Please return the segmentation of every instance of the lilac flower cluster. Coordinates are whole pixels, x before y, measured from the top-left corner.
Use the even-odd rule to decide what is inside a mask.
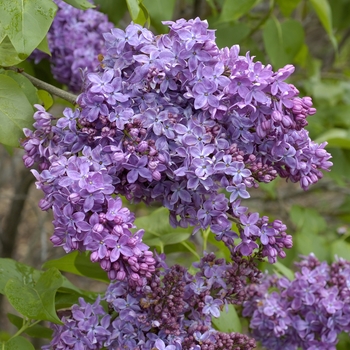
[[[224,304],[232,303],[233,299],[229,292],[223,293],[224,288],[227,292],[232,288],[240,299],[238,303],[244,300],[244,291],[247,282],[256,282],[260,274],[251,259],[242,264],[244,259],[238,256],[234,256],[234,262],[227,264],[221,259],[216,259],[214,254],[208,254],[197,265],[198,271],[196,275],[192,275],[185,269],[176,265],[168,268],[160,256],[158,267],[141,292],[137,292],[125,282],[118,281],[110,284],[103,299],[108,303],[108,311],[104,311],[101,307],[99,298],[93,305],[86,303],[80,298],[80,305],[74,305],[69,316],[62,318],[64,325],[53,325],[54,335],[50,345],[42,349],[71,349],[71,344],[80,344],[74,349],[124,349],[147,350],[249,350],[255,348],[255,341],[247,336],[237,333],[222,333],[212,328],[212,318],[220,317],[220,311],[224,308]],[[240,278],[240,286],[237,285]]]
[[[263,346],[270,350],[284,349],[293,350],[300,348],[304,350],[335,350],[338,341],[337,336],[342,332],[350,333],[350,262],[340,259],[329,265],[325,262],[320,263],[312,253],[309,257],[305,257],[298,265],[300,270],[295,274],[295,279],[291,281],[284,277],[271,276],[262,284],[250,285],[247,290],[250,299],[244,302],[243,316],[250,317],[250,328],[255,339],[261,341]]]
[[[28,138],[22,143],[26,153],[24,160],[26,166],[32,166],[35,162],[39,165],[40,173],[36,170],[31,170],[37,179],[36,186],[44,192],[45,198],[40,201],[39,205],[43,211],[52,208],[54,219],[54,231],[51,241],[56,246],[62,246],[67,253],[74,250],[91,251],[90,259],[94,262],[98,262],[103,270],[107,271],[110,280],[128,280],[129,284],[140,288],[155,269],[155,261],[149,247],[142,242],[143,230],[139,230],[133,233],[134,223],[134,215],[127,208],[123,207],[122,200],[115,195],[115,180],[112,176],[114,169],[109,166],[113,162],[103,155],[101,145],[92,148],[84,144],[84,135],[80,139],[77,134],[76,121],[79,111],[73,113],[70,109],[64,110],[65,117],[58,120],[56,126],[51,126],[53,116],[45,111],[42,106],[36,105],[38,111],[34,114],[36,132],[26,129],[25,133]]]
[[[253,61],[249,54],[240,57],[238,45],[220,50],[216,45],[214,31],[208,29],[208,22],[197,19],[187,21],[165,22],[171,30],[168,34],[157,36],[136,24],[129,25],[125,31],[115,28],[105,35],[107,52],[102,63],[103,67],[100,72],[88,74],[89,85],[77,100],[81,110],[78,122],[90,148],[103,143],[102,154],[112,159],[114,185],[118,192],[135,201],[159,201],[170,210],[170,220],[173,226],[195,226],[194,232],[209,227],[218,239],[222,239],[233,249],[249,256],[257,249],[272,262],[285,255],[284,249],[292,246],[291,237],[286,235],[284,226],[280,221],[268,222],[268,218],[247,212],[247,208],[240,206],[240,200],[249,198],[249,188],[257,187],[259,182],[270,182],[279,175],[294,182],[299,182],[304,189],[322,177],[321,169],[327,170],[331,165],[324,143],[319,145],[311,141],[305,128],[306,117],[315,113],[310,97],[299,98],[296,87],[284,82],[295,69],[289,65],[273,73],[272,68]],[[237,247],[232,241],[238,235],[231,231],[232,221],[236,222],[241,240]],[[221,190],[229,192],[229,198],[225,197]]]
[[[54,0],[58,6],[58,10],[51,27],[47,35],[48,45],[51,53],[51,57],[39,50],[35,50],[30,57],[36,64],[43,59],[49,59],[53,75],[57,81],[68,86],[69,90],[73,92],[81,92],[84,84],[84,78],[87,72],[92,72],[96,71],[99,64],[98,55],[105,53],[103,33],[110,31],[114,26],[105,15],[95,9],[81,10],[74,7],[61,0]]]

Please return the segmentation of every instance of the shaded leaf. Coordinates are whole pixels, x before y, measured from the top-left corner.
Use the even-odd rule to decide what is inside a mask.
[[[309,0],[313,7],[318,17],[329,37],[331,42],[335,49],[337,49],[337,42],[333,32],[332,17],[332,11],[330,6],[327,0]]]
[[[322,142],[327,141],[329,147],[335,147],[347,149],[350,149],[350,130],[347,130],[338,128],[334,128],[332,129],[327,131],[320,135],[320,136],[314,141],[318,143]]]
[[[29,128],[33,122],[33,115],[34,111],[32,106],[16,81],[10,77],[0,73],[0,126],[1,124],[0,133],[0,143],[15,147],[19,147],[19,139],[23,137],[23,128]]]
[[[159,33],[164,33],[168,31],[168,28],[164,26],[161,22],[164,21],[171,20],[173,16],[174,9],[176,0],[166,0],[168,1],[160,0],[143,0],[144,6],[146,7],[149,14],[152,25],[157,31]]]
[[[281,24],[282,34],[282,41],[283,49],[287,56],[287,59],[290,63],[298,53],[302,47],[304,43],[304,30],[300,22],[292,19],[288,19]]]
[[[294,272],[283,264],[281,263],[277,260],[273,265],[276,269],[278,271],[284,276],[288,278],[290,281],[294,280]]]
[[[55,267],[61,271],[67,272],[97,280],[109,283],[110,281],[107,276],[107,273],[97,264],[91,262],[88,253],[79,253],[78,250],[65,255],[61,258],[47,261],[43,266],[43,268],[48,268]]]
[[[38,324],[36,324],[24,330],[25,333],[32,337],[40,338],[51,339],[52,337],[53,330],[51,329]],[[7,316],[10,322],[14,325],[19,329],[22,327],[24,320],[20,317],[16,315],[9,313],[8,312]]]
[[[269,57],[274,68],[279,68],[283,66],[287,60],[287,56],[284,51],[283,44],[282,30],[281,26],[279,22],[275,17],[271,17],[266,23],[263,29],[263,39],[266,50]]]
[[[223,305],[223,309],[220,314],[219,318],[212,317],[212,324],[214,325],[215,329],[219,330],[220,332],[229,333],[233,332],[240,333],[241,333],[242,329],[241,323],[236,311],[235,307],[231,304],[224,306]]]
[[[96,300],[97,296],[97,293],[90,292],[86,292],[86,294],[70,293],[65,293],[57,292],[56,295],[55,300],[55,304],[56,310],[65,309],[65,308],[69,308],[74,304],[78,304],[79,302],[79,298],[83,296],[84,300],[87,302],[92,303]]]
[[[237,44],[241,42],[247,36],[250,31],[249,26],[245,23],[228,23],[230,22],[222,24],[215,24],[216,28],[216,35],[217,37],[216,42],[219,48],[227,47],[231,47],[233,44]]]
[[[10,339],[9,341],[5,342],[2,348],[2,350],[35,350],[34,346],[26,339],[20,336],[16,336],[16,337]]]
[[[343,240],[339,239],[331,243],[331,248],[332,260],[336,256],[347,260],[350,261],[350,244]]]
[[[277,3],[282,13],[285,17],[289,17],[300,2],[302,0],[277,0]]]
[[[250,11],[250,9],[260,2],[260,0],[234,0],[236,1],[229,0],[225,0],[223,7],[221,12],[220,19],[219,19],[221,22],[234,21],[238,19]]]
[[[128,10],[127,5],[125,0],[120,0],[117,2],[114,0],[95,0],[94,3],[99,6],[98,7],[99,10],[107,15],[110,21],[117,25],[119,22],[124,16],[127,10]]]

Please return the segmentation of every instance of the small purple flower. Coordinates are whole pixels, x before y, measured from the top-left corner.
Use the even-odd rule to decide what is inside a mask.
[[[220,315],[220,308],[222,304],[223,306],[223,301],[219,299],[215,299],[215,301],[210,295],[206,295],[204,301],[205,301],[205,305],[203,308],[203,313],[207,315],[208,314],[210,314],[215,317],[219,317]]]

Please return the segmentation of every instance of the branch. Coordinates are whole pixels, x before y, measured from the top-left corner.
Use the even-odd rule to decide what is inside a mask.
[[[6,69],[8,69],[16,72],[21,74],[31,81],[34,86],[40,89],[45,90],[50,93],[67,101],[73,104],[74,105],[76,104],[76,100],[78,96],[58,88],[52,85],[34,77],[26,73],[21,69],[12,67],[10,67]]]

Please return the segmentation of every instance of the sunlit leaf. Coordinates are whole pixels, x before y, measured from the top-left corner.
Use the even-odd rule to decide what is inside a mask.
[[[55,311],[55,295],[57,291],[61,286],[63,282],[63,278],[60,272],[55,267],[42,274],[34,286],[28,285],[17,279],[11,279],[6,283],[5,290],[5,295],[13,307],[20,313],[28,318],[40,320],[46,320],[55,323],[61,323]]]
[[[9,341],[5,342],[3,346],[0,348],[3,350],[35,350],[34,346],[26,339],[24,337],[20,336],[18,336],[11,338]],[[1,347],[1,342],[0,345]]]
[[[87,0],[62,0],[64,1],[68,4],[72,5],[74,7],[79,9],[86,10],[90,8],[94,8],[95,7],[92,3]]]
[[[0,48],[4,39],[8,37],[16,52],[16,54],[13,53],[9,58],[25,60],[31,53],[42,41],[46,35],[51,25],[57,9],[57,5],[52,0],[33,0],[29,1],[21,0],[0,0],[0,11],[1,15],[0,24]],[[0,65],[6,66],[8,62],[0,61]]]
[[[19,147],[19,139],[23,137],[23,128],[30,128],[33,122],[33,116],[34,110],[21,88],[15,80],[8,76],[0,73],[0,143],[15,147]]]
[[[237,314],[235,307],[231,304],[230,304],[226,306],[224,305],[219,318],[212,318],[212,322],[215,328],[221,332],[228,333],[234,332],[239,333],[241,333],[242,329],[240,320]]]

